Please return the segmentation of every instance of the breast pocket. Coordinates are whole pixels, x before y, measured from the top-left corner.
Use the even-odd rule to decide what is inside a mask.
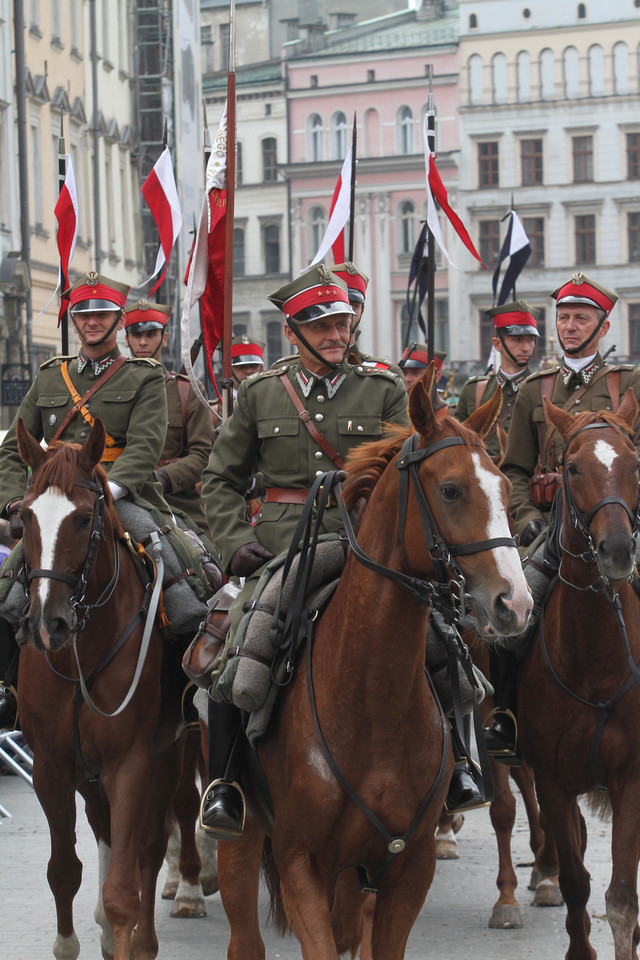
[[[105,392],[101,391],[97,394],[91,411],[94,416],[102,417],[106,431],[115,438],[123,439],[127,432],[130,416],[135,404],[136,389],[124,389]]]
[[[382,423],[380,417],[375,415],[369,415],[355,414],[351,416],[342,416],[338,417],[338,432],[341,437],[352,438],[353,442],[346,441],[349,447],[356,445],[364,441],[370,441],[379,439],[382,433]]]
[[[42,395],[38,397],[36,402],[40,412],[44,438],[49,441],[63,421],[66,414],[66,409],[70,401],[70,396],[67,392],[63,394],[52,394]]]
[[[298,418],[273,417],[261,419],[258,424],[258,435],[262,443],[260,456],[261,466],[265,473],[286,476],[297,473],[300,469],[300,442],[299,437],[302,426]],[[292,485],[284,480],[280,485],[285,486]]]

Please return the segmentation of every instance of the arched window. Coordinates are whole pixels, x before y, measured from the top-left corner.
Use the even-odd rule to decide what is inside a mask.
[[[477,16],[474,12],[469,15],[469,19],[468,23],[469,29],[476,29],[478,25]]]
[[[233,236],[233,276],[245,276],[245,231],[243,227],[234,227]]]
[[[520,51],[517,56],[516,61],[517,87],[517,98],[518,102],[527,102],[531,100],[531,58],[528,51]]]
[[[368,108],[365,112],[363,121],[364,143],[364,148],[363,155],[368,157],[381,156],[381,139],[380,134],[381,128],[379,111],[375,108]]]
[[[580,75],[579,54],[577,48],[571,46],[566,48],[563,54],[563,72],[564,94],[567,99],[577,98],[580,93]]]
[[[348,149],[347,145],[348,141],[348,124],[346,115],[343,111],[338,111],[333,115],[332,122],[332,137],[333,159],[344,160]]]
[[[313,260],[319,248],[325,233],[327,225],[327,217],[324,208],[320,206],[315,206],[310,209],[308,216],[309,234],[309,239],[307,252],[309,264]]]
[[[269,224],[264,226],[263,231],[264,260],[265,266],[265,273],[280,273],[280,227],[276,224]]]
[[[322,118],[319,113],[314,113],[307,119],[307,155],[310,162],[321,162],[324,158],[323,144],[324,136],[324,127]]]
[[[242,142],[238,141],[236,145],[236,182],[237,186],[241,186],[243,183],[243,157]]]
[[[630,90],[629,77],[629,51],[626,43],[622,41],[615,44],[613,50],[613,66],[614,88],[615,94],[622,95],[628,94]]]
[[[482,104],[483,100],[484,70],[483,57],[478,54],[473,54],[468,61],[469,83],[469,101],[471,105],[477,105]]]
[[[493,101],[495,104],[506,103],[508,99],[508,67],[506,54],[500,53],[496,53],[492,59],[492,73]]]
[[[586,7],[585,3],[580,2],[577,7],[577,19],[585,19],[587,14],[586,13]]]
[[[414,205],[412,201],[406,200],[399,205],[399,252],[402,254],[412,254],[414,250],[416,241],[415,228],[415,221],[416,215]]]
[[[277,142],[275,138],[271,137],[267,137],[262,140],[263,174],[263,181],[274,181],[277,177]]]
[[[588,54],[589,76],[589,91],[591,96],[600,96],[604,94],[605,90],[605,65],[603,48],[598,44],[594,44],[589,49]]]
[[[540,89],[541,99],[546,100],[550,100],[554,99],[555,93],[555,59],[553,51],[546,47],[541,53],[539,62],[540,74]]]
[[[414,125],[413,112],[409,106],[403,105],[398,110],[396,115],[397,137],[397,141],[398,153],[402,155],[412,154],[414,151]]]

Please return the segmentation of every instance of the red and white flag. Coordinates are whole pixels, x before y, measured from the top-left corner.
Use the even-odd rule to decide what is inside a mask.
[[[148,282],[164,267],[161,275],[149,292],[150,297],[164,280],[172,248],[180,232],[182,225],[182,219],[169,148],[166,146],[142,186],[142,193],[154,218],[158,230],[160,241],[155,267],[151,276],[144,283]]]
[[[71,156],[65,153],[65,179],[54,209],[54,213],[58,224],[57,237],[57,243],[59,255],[59,268],[58,283],[49,301],[40,313],[44,313],[50,305],[58,289],[64,292],[69,288],[69,267],[75,251],[78,229],[78,205],[74,175]],[[70,301],[62,297],[58,320],[58,328]]]
[[[464,244],[471,253],[482,265],[486,269],[464,225],[449,203],[446,189],[441,179],[431,152],[428,145],[428,115],[425,114],[423,131],[426,173],[427,205],[427,222],[430,230],[448,262],[453,266],[458,269],[451,259],[444,243],[435,202],[436,200],[451,223],[454,229]]]
[[[330,249],[332,249],[333,263],[344,263],[345,250],[344,239],[344,228],[350,216],[350,205],[352,170],[352,148],[350,148],[344,161],[334,192],[331,205],[329,221],[319,248],[309,268],[324,260]]]

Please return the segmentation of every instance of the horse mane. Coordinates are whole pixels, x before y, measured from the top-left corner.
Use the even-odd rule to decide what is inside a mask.
[[[358,501],[368,502],[372,492],[387,466],[399,451],[405,440],[416,431],[412,428],[401,427],[391,424],[383,424],[383,439],[359,445],[350,452],[346,464],[347,477],[343,489],[343,498],[349,513],[358,505],[360,513],[363,504]],[[477,446],[483,444],[476,433],[451,416],[446,416],[437,423],[443,436],[458,436],[462,438],[466,446]]]
[[[52,486],[71,499],[74,484],[74,480],[78,478],[78,454],[81,449],[80,445],[76,443],[65,443],[61,441],[56,441],[49,446],[46,457],[32,474],[32,489],[35,496],[39,496]],[[120,519],[115,509],[113,498],[107,480],[107,474],[101,465],[97,464],[94,469],[95,478],[102,488],[104,493],[105,503],[118,537],[124,536],[124,532]]]
[[[579,421],[576,425],[575,429],[572,428],[565,443],[569,442],[579,431],[582,427],[588,424],[600,421],[604,421],[611,426],[619,428],[629,439],[633,440],[633,428],[622,418],[616,413],[610,410],[600,410],[598,411],[585,411],[575,415],[574,420]]]

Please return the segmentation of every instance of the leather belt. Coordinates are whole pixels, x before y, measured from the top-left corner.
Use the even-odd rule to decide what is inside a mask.
[[[304,505],[310,492],[309,488],[295,488],[267,487],[264,502],[269,503],[286,503]],[[327,504],[327,508],[337,507],[337,500],[331,495]]]

